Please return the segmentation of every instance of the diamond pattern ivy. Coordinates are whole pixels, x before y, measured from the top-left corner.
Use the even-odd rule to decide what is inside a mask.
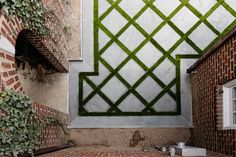
[[[183,54],[196,59],[195,53],[200,56],[225,34],[236,25],[236,13],[232,6],[227,3],[233,1],[215,0],[170,0],[166,1],[160,0],[135,0],[135,4],[128,0],[103,0],[106,4],[106,10],[102,5],[102,1],[98,0],[94,0],[94,51],[95,57],[94,72],[82,72],[79,76],[79,92],[79,116],[115,116],[176,115],[181,114],[180,87],[180,64],[174,55]],[[109,105],[106,111],[100,112],[94,112],[94,108],[101,106],[101,101],[96,101],[97,94],[104,103]],[[224,24],[216,26],[218,16],[223,12],[229,19],[225,20]],[[85,99],[82,92],[87,93],[83,87],[83,84],[90,86],[92,90]],[[86,103],[93,101],[93,110],[89,110]],[[101,35],[106,37],[105,43],[102,42]],[[97,84],[96,78],[104,78]],[[181,52],[186,49],[191,50],[191,52]],[[104,71],[109,71],[109,74],[103,75]],[[186,44],[188,47],[182,48],[180,47]],[[115,79],[117,83],[110,83]],[[202,40],[201,36],[207,35]],[[104,68],[99,68],[101,63]],[[154,86],[149,87],[150,83]],[[154,89],[144,89],[144,88],[153,88]]]

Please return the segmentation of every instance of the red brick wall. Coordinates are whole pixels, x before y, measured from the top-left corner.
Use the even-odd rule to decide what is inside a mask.
[[[67,131],[66,129],[68,122],[67,114],[65,114],[63,113],[50,108],[44,105],[36,103],[34,103],[33,106],[34,110],[35,108],[36,110],[39,115],[48,116],[52,116],[58,118],[60,121],[62,126],[56,125],[52,125],[43,130],[42,134],[39,140],[38,147],[37,149],[41,149],[53,147],[60,147],[65,145],[66,143],[67,145],[67,135],[65,134]]]
[[[223,86],[219,85],[217,87],[216,85],[215,92],[215,100],[216,110],[215,108],[216,114],[216,126],[218,130],[223,130],[223,96],[222,87]]]
[[[20,82],[16,71],[16,67],[14,57],[13,55],[7,52],[5,52],[2,50],[0,50],[0,71],[1,83],[1,87],[3,87],[9,89],[13,89],[13,90],[22,92],[23,91],[23,87],[22,87]]]
[[[56,124],[52,124],[50,125],[42,131],[41,135],[39,138],[38,143],[35,149],[37,150],[35,151],[39,151],[43,149],[51,148],[55,148],[55,147],[59,148],[64,147],[67,143],[68,145],[68,131],[66,127],[67,127],[68,121],[68,115],[50,108],[44,105],[33,102],[33,107],[36,111],[40,118],[41,117],[53,117],[57,118],[60,122],[60,125]],[[6,114],[3,110],[0,109],[0,118]]]
[[[11,20],[9,20],[6,16],[1,13],[1,10],[0,13],[0,19],[1,25],[0,30],[0,34],[4,36],[10,41],[12,45],[16,45],[15,44],[17,37],[17,36],[22,29],[21,24],[19,23],[21,23],[20,19],[16,17]]]
[[[196,146],[203,147],[207,148],[208,150],[224,154],[236,156],[236,130],[222,130],[222,124],[222,95],[220,92],[221,85],[225,84],[231,80],[236,78],[235,74],[236,64],[236,34],[235,34],[229,38],[220,46],[214,52],[195,68],[194,73],[192,73],[192,83],[193,105],[193,121],[194,125],[193,134],[193,142]]]

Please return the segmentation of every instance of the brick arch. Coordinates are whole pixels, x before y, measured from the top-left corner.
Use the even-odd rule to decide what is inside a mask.
[[[10,20],[7,16],[0,12],[0,35],[3,36],[15,47],[18,36],[23,34],[30,43],[38,49],[41,54],[45,56],[50,63],[60,72],[68,72],[69,66],[68,61],[64,53],[63,53],[57,49],[57,45],[49,38],[42,39],[39,35],[31,30],[27,29],[23,29],[21,21],[18,17],[14,17],[14,18]],[[16,91],[23,91],[23,88],[19,80],[18,76],[16,72],[16,66],[15,61],[14,54],[8,52],[2,49],[0,49],[0,91],[4,90],[5,88],[10,89],[12,89]]]
[[[1,22],[0,34],[5,37],[10,41],[13,46],[15,46],[16,41],[17,37],[17,36],[22,29],[22,27],[21,20],[17,17],[12,18],[11,20],[5,15],[1,12],[0,13],[0,24]]]
[[[19,35],[19,34],[23,34],[30,42],[30,43],[38,49],[40,53],[44,55],[52,65],[54,65],[56,69],[60,72],[68,72],[69,66],[69,64],[66,55],[57,48],[58,47],[50,38],[46,38],[42,39],[38,34],[33,31],[29,29],[23,29],[21,21],[18,17],[15,17],[10,20],[7,16],[0,12],[0,24],[1,22],[0,34],[7,38],[14,47],[15,47],[17,39]]]
[[[68,62],[66,58],[65,54],[58,50],[56,44],[52,42],[53,41],[48,38],[42,39],[39,35],[31,30],[27,29],[22,29],[18,36],[21,35],[22,35],[38,50],[53,66],[60,72],[68,72]]]
[[[16,91],[23,91],[23,88],[20,82],[17,74],[16,69],[14,54],[11,53],[6,50],[7,49],[1,48],[0,51],[0,91],[4,90],[5,88],[10,89],[12,89]],[[11,43],[13,47],[15,47],[17,36],[22,29],[21,22],[21,20],[20,19],[16,17],[10,20],[9,18],[2,13],[0,11],[0,20],[1,26],[0,31],[0,35],[4,37]]]

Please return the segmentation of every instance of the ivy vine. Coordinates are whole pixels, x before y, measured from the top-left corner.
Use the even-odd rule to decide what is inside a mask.
[[[0,0],[0,8],[6,15],[10,17],[13,16],[17,16],[21,18],[24,26],[26,28],[30,28],[34,30],[39,34],[43,36],[47,35],[49,33],[49,29],[46,24],[46,18],[47,10],[42,1],[43,0]]]
[[[9,90],[10,91],[1,92],[0,95],[0,152],[0,156],[12,156],[16,157],[26,152],[30,153],[32,156],[36,146],[38,143],[39,137],[41,134],[43,129],[49,125],[55,124],[59,122],[55,118],[45,117],[40,117],[32,107],[32,102],[30,98],[26,96],[16,92]]]

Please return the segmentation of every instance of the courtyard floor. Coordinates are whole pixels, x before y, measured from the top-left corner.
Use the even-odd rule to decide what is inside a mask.
[[[69,148],[71,149],[67,149],[51,153],[39,156],[40,157],[168,157],[169,155],[158,151],[153,149],[148,151],[144,152],[140,150],[102,150],[104,149],[98,150],[85,150],[77,148]],[[226,156],[217,154],[209,152],[208,153],[207,157],[228,157]]]

